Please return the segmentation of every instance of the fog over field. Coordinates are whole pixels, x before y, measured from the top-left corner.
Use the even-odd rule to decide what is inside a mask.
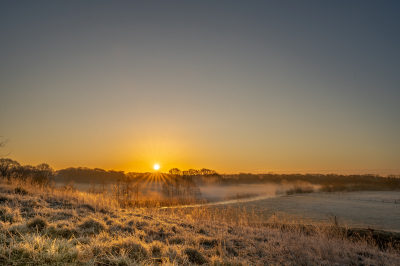
[[[258,196],[256,195],[263,196],[275,196],[276,192],[281,190],[287,186],[275,184],[240,184],[238,185],[228,186],[222,185],[218,185],[200,186],[200,189],[204,198],[212,200],[213,199],[224,199],[233,197],[238,196]]]
[[[279,184],[270,183],[266,184],[249,184],[227,185],[214,184],[204,185],[200,185],[199,188],[201,192],[201,198],[210,201],[219,201],[236,198],[253,198],[261,196],[273,197],[278,194],[282,194],[286,191],[294,187],[294,182],[283,182]],[[163,197],[162,190],[162,181],[156,181],[150,182],[142,181],[141,191],[140,192],[142,196],[154,196]],[[84,192],[88,192],[94,185],[94,189],[101,190],[101,184],[82,183],[74,183],[74,187],[78,190]],[[320,186],[316,185],[312,185],[306,182],[296,182],[296,184],[302,184],[314,188],[316,191]],[[109,183],[106,188],[107,192],[110,194],[115,183]],[[59,187],[65,184],[61,182],[55,182],[58,187]]]
[[[288,196],[284,195],[253,201],[245,201],[229,204],[229,206],[223,205],[215,206],[222,209],[231,208],[242,208],[264,214],[272,219],[274,213],[278,219],[283,219],[289,222],[294,221],[309,224],[320,222],[332,224],[335,216],[338,220],[341,226],[366,228],[386,230],[400,232],[400,191],[374,191],[372,192],[366,191],[360,192],[334,193],[313,193],[301,195],[292,195]]]
[[[276,219],[282,219],[292,222],[298,222],[308,224],[319,222],[330,224],[336,218],[341,226],[366,228],[386,230],[400,232],[400,191],[371,191],[327,193],[318,191],[319,186],[314,185],[313,187],[317,192],[299,195],[285,195],[286,190],[293,188],[293,183],[285,182],[281,184],[243,184],[227,186],[228,185],[207,185],[199,186],[203,198],[213,206],[220,209],[235,208],[245,209],[248,211],[254,211],[271,219],[275,213]],[[142,197],[163,197],[161,181],[160,182],[144,183],[141,193]],[[89,191],[91,184],[84,183],[76,183],[76,188],[81,191]],[[108,187],[108,193],[112,193],[111,187]],[[304,182],[303,184],[312,186]],[[99,189],[99,184],[95,186]]]

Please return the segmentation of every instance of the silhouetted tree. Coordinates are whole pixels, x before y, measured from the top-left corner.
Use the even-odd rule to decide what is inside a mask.
[[[124,175],[132,180],[134,180],[138,179],[139,176],[142,175],[141,173],[137,172],[129,172]]]
[[[135,195],[136,200],[140,199],[139,198],[140,189],[142,185],[140,182],[136,182],[133,186],[133,191]]]
[[[54,176],[54,172],[53,168],[51,168],[48,164],[44,163],[37,165],[36,168],[41,174],[47,178],[49,178],[53,176]]]
[[[10,141],[7,139],[3,141],[0,141],[0,148],[3,147],[7,146],[5,145]],[[9,155],[7,154],[0,154],[0,157],[3,157]]]
[[[162,192],[165,196],[169,198],[173,197],[173,186],[171,178],[167,178],[166,181],[165,179],[162,185]]]
[[[113,191],[115,196],[117,200],[117,202],[119,202],[121,189],[121,181],[119,180],[118,179],[116,183],[113,187]]]
[[[90,189],[89,187],[88,193],[91,194],[95,194],[96,192],[96,185],[91,182]]]
[[[169,174],[177,176],[182,174],[181,170],[180,170],[177,168],[173,168],[169,170]]]
[[[9,178],[10,174],[18,168],[20,167],[20,164],[18,162],[8,158],[0,158],[0,174],[4,177],[5,177]]]
[[[190,169],[186,171],[182,171],[177,168],[174,168],[169,171],[170,177],[163,181],[162,188],[162,192],[166,197],[187,198],[196,198],[201,195],[200,190],[194,181],[194,177],[200,174],[200,171],[194,169]]]
[[[123,171],[117,171],[111,170],[107,171],[99,168],[92,169],[85,167],[81,167],[75,168],[72,167],[64,169],[58,171],[57,177],[60,181],[69,180],[75,180],[76,182],[87,183],[93,182],[96,183],[100,183],[103,179],[111,182],[115,182],[118,180],[123,180],[126,176]]]
[[[107,184],[103,178],[100,185],[101,185],[102,192],[101,190],[101,192],[104,198],[104,196],[105,196],[107,192],[106,187],[108,186],[108,182]]]

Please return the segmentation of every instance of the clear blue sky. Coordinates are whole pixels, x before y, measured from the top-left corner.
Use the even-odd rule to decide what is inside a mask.
[[[222,172],[316,172],[400,174],[400,1],[114,1],[0,1],[0,137],[10,140],[3,153],[11,151],[9,157],[25,164],[48,163],[56,169],[72,166],[81,166],[130,171],[147,171],[157,162],[165,172],[171,167],[188,168],[207,167]]]

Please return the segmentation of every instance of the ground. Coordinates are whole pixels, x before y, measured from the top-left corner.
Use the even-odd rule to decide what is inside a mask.
[[[268,223],[254,213],[234,209],[220,210],[206,207],[162,209],[156,208],[126,209],[120,208],[116,200],[74,191],[56,189],[36,184],[28,180],[24,181],[14,179],[10,180],[2,179],[0,183],[0,262],[4,265],[66,265],[152,265],[156,264],[169,265],[357,265],[396,265],[400,259],[399,250],[388,245],[382,246],[376,245],[371,237],[351,238],[335,225],[305,227],[301,225],[284,223],[278,220]]]

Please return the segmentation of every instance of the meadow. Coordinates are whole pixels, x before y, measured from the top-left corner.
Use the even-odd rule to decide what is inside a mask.
[[[239,200],[235,202],[230,202],[229,206],[223,204],[215,206],[221,209],[233,208],[234,209],[245,209],[248,211],[253,211],[270,217],[275,214],[275,216],[283,217],[288,220],[300,221],[304,223],[328,223],[334,219],[342,226],[352,228],[356,227],[363,228],[368,228],[376,230],[386,230],[400,233],[400,191],[360,191],[358,192],[341,192],[333,193],[317,192],[304,194],[290,195],[279,195],[262,199],[254,200],[249,199],[245,200]]]
[[[339,223],[343,226],[352,227],[367,228],[400,232],[400,191],[366,191],[344,192],[321,192],[317,186],[316,192],[312,193],[293,194],[287,193],[291,187],[290,185],[267,184],[246,184],[226,186],[225,185],[206,185],[200,186],[203,201],[199,200],[197,205],[201,205],[207,202],[209,206],[222,210],[229,208],[236,209],[245,209],[250,212],[253,211],[268,218],[273,215],[281,217],[287,220],[301,221],[303,223],[327,223],[336,218]],[[143,186],[141,193],[142,199],[156,198],[160,203],[163,199],[160,184],[156,183],[149,186]],[[77,190],[84,192],[90,190],[92,184],[82,183],[76,183],[75,186]],[[108,187],[108,194],[112,195],[112,190]]]
[[[233,207],[222,209],[206,206],[190,208],[122,208],[114,198],[36,183],[31,179],[1,178],[0,183],[0,261],[2,265],[193,265],[364,265],[398,265],[400,255],[397,241],[378,241],[373,232],[359,234],[333,223],[315,223],[303,224],[298,221],[287,220],[275,215],[269,217],[255,211]]]

